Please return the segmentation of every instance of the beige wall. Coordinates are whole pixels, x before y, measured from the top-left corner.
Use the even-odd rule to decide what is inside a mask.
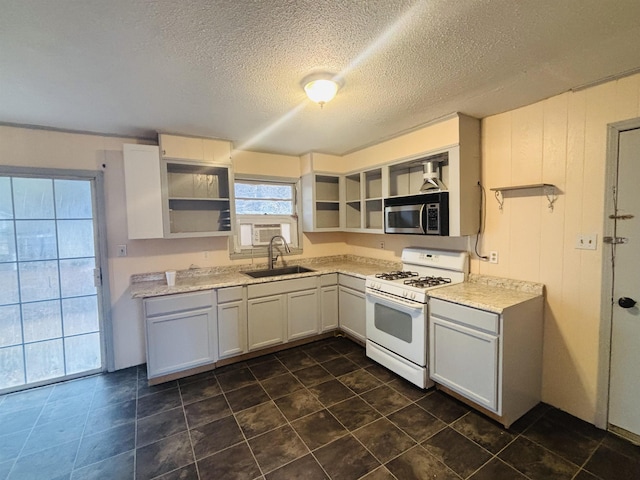
[[[499,251],[499,265],[473,261],[472,272],[540,282],[546,285],[543,392],[543,400],[590,422],[596,422],[603,401],[602,384],[606,379],[597,377],[599,364],[603,360],[599,333],[602,320],[600,316],[603,256],[602,241],[604,210],[607,124],[640,116],[640,74],[585,90],[561,95],[524,107],[482,120],[482,181],[487,190],[486,230],[481,249],[485,255],[490,250]],[[538,190],[505,195],[504,210],[500,211],[489,187],[534,184],[543,182],[556,185],[560,193],[552,211],[548,210],[546,197]],[[599,241],[597,251],[576,250],[574,246],[578,233],[597,233]]]

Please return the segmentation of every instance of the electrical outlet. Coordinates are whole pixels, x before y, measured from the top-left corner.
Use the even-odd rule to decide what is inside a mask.
[[[489,263],[498,264],[498,252],[496,251],[490,251],[489,256]]]
[[[592,250],[596,250],[597,246],[597,234],[593,233],[594,234],[578,234],[576,238],[576,244],[575,248],[577,249]]]
[[[118,257],[126,257],[127,255],[127,245],[125,244],[121,245],[118,245],[117,248],[117,253]]]
[[[385,244],[384,242],[380,242],[380,248],[383,249],[385,248]]]

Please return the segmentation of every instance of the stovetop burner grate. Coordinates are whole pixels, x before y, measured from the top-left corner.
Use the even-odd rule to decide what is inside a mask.
[[[418,277],[419,274],[417,272],[407,271],[393,271],[391,272],[387,272],[383,273],[375,274],[375,277],[384,280],[393,280],[404,279],[412,277]]]
[[[404,284],[407,285],[419,288],[426,288],[441,285],[448,284],[453,281],[449,278],[440,277],[432,276],[428,276],[426,277],[412,278],[404,281]]]

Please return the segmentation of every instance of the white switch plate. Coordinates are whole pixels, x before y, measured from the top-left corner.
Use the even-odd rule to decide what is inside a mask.
[[[489,263],[498,264],[498,252],[496,251],[490,251],[489,256]]]
[[[576,240],[576,249],[592,250],[596,250],[597,246],[597,234],[594,233],[590,234],[578,234]]]
[[[127,245],[125,244],[121,245],[118,245],[118,251],[117,253],[118,257],[126,257],[127,255]]]

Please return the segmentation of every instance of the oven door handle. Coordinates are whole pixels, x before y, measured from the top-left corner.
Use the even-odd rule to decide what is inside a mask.
[[[385,295],[385,294],[369,290],[366,291],[366,295],[386,301],[388,303],[394,304],[398,304],[417,310],[423,309],[425,305],[415,302],[409,301],[397,296]]]

